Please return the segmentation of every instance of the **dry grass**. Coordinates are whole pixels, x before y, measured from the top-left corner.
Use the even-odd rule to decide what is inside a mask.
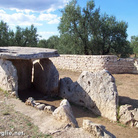
[[[38,127],[33,124],[30,118],[14,110],[12,106],[6,104],[6,100],[5,103],[4,100],[3,100],[5,96],[4,92],[0,91],[0,99],[4,101],[0,101],[0,111],[1,109],[0,114],[0,138],[2,137],[15,138],[13,137],[18,138],[16,137],[21,138],[50,138],[51,136],[44,134],[43,134],[39,131]],[[14,134],[18,132],[18,137],[17,135],[15,136],[9,136],[9,132],[10,134],[12,131],[12,134]],[[9,95],[8,98],[10,98]],[[5,135],[7,136],[4,136]]]

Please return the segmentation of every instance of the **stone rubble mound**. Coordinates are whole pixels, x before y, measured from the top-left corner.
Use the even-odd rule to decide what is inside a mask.
[[[47,112],[48,113],[52,114],[54,112],[55,108],[54,106],[50,105],[43,104],[38,102],[33,99],[35,98],[30,97],[26,100],[25,104],[30,106],[34,107],[39,110],[43,110]]]

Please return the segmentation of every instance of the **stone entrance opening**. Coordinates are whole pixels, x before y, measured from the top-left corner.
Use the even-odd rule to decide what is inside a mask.
[[[17,97],[18,97],[23,101],[25,101],[28,97],[32,97],[36,99],[39,99],[45,96],[51,97],[56,96],[58,95],[58,91],[59,75],[57,70],[49,58],[50,57],[54,57],[59,56],[56,50],[46,49],[37,48],[19,47],[4,47],[1,49],[0,47],[0,58],[1,56],[0,63],[0,74],[1,72],[0,80],[1,82],[0,87],[5,90],[10,92],[14,91],[15,92]]]

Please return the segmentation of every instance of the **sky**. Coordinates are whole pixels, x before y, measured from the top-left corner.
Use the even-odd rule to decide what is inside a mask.
[[[8,24],[10,29],[15,31],[16,26],[19,26],[23,28],[28,27],[32,24],[37,28],[37,33],[41,36],[40,39],[47,39],[51,36],[55,35],[59,35],[58,27],[62,13],[60,12],[70,0],[0,0],[0,20],[2,20]],[[101,14],[107,13],[109,16],[114,15],[118,21],[122,21],[122,20],[128,23],[128,28],[127,32],[128,34],[128,38],[126,39],[130,40],[131,36],[136,35],[137,37],[138,33],[138,0],[94,0],[95,4],[95,7],[98,8],[100,7],[100,10]],[[78,4],[82,7],[85,7],[88,0],[77,0]]]

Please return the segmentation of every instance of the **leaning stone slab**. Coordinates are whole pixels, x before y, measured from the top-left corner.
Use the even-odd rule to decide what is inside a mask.
[[[93,111],[95,114],[100,115],[109,119],[113,121],[117,121],[117,116],[118,98],[118,94],[117,89],[115,84],[115,80],[113,76],[107,71],[105,70],[100,71],[95,73],[89,72],[84,71],[80,76],[77,81],[78,82],[71,82],[73,81],[69,78],[65,78],[61,79],[60,84],[60,94],[62,98],[65,98],[72,102],[76,104],[81,105]]]
[[[12,63],[11,61],[0,59],[0,88],[7,91],[11,92],[15,92],[16,94],[16,96],[18,96],[17,91],[18,93],[18,80],[17,71],[15,67]]]
[[[34,63],[34,78],[33,83],[35,87],[43,93],[47,95],[48,96],[58,96],[59,79],[59,74],[56,68],[51,61],[52,60],[46,59],[42,59],[39,61]]]

